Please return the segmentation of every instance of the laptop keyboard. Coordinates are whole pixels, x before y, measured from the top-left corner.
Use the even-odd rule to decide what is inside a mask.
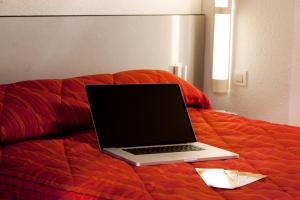
[[[192,151],[196,151],[205,150],[201,148],[193,145],[171,145],[173,146],[168,146],[150,147],[136,148],[126,149],[122,149],[125,151],[131,153],[135,155],[152,154],[164,153],[181,152]]]

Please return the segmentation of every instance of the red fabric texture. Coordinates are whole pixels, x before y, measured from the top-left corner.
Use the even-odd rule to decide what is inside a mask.
[[[131,71],[108,75],[100,75],[61,80],[28,81],[14,84],[0,86],[0,110],[1,142],[19,141],[12,144],[2,144],[0,148],[0,200],[14,199],[19,200],[46,200],[50,199],[63,200],[95,200],[114,199],[123,200],[128,199],[163,200],[176,199],[180,200],[225,199],[278,199],[287,200],[300,198],[300,128],[282,125],[278,125],[227,114],[215,112],[211,109],[208,101],[202,93],[189,84],[164,71]],[[84,85],[91,83],[119,84],[128,83],[161,83],[164,82],[171,83],[178,82],[183,91],[194,130],[198,141],[236,152],[240,154],[239,159],[185,163],[138,167],[134,167],[123,161],[112,157],[99,151],[96,135],[90,124],[84,90]],[[207,187],[195,170],[194,167],[209,168],[221,168],[262,173],[269,177],[236,190],[226,190]],[[36,136],[41,136],[36,139],[28,139]]]
[[[203,93],[187,82],[178,78],[167,72],[158,70],[135,70],[111,74],[107,74],[88,76],[58,80],[46,80],[26,81],[0,86],[0,143],[14,142],[26,139],[81,130],[92,128],[92,124],[84,87],[87,84],[113,84],[164,83],[176,83],[180,85],[182,91],[187,105],[205,109],[210,108],[209,102]]]
[[[72,199],[82,199],[86,200],[95,199],[141,199],[150,200],[154,199],[161,200],[178,199],[182,200],[241,199],[278,199],[287,200],[300,198],[300,128],[274,124],[216,112],[208,110],[189,108],[192,124],[199,141],[236,152],[240,154],[240,159],[186,163],[180,163],[154,166],[134,167],[120,160],[99,152],[95,131],[91,130],[76,132],[63,136],[28,141],[2,146],[0,153],[0,200],[15,199],[20,200],[29,199],[42,200],[55,199],[59,200]],[[234,190],[217,189],[206,186],[195,170],[194,167],[235,169],[266,174],[268,177],[262,180]]]

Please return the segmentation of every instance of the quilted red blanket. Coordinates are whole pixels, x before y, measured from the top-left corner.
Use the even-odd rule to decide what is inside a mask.
[[[269,123],[223,113],[214,112],[204,94],[186,82],[164,71],[141,70],[81,77],[61,80],[50,80],[28,81],[0,86],[0,200],[18,199],[46,199],[69,200],[82,199],[86,200],[111,199],[212,199],[300,199],[300,128]],[[178,83],[182,89],[194,130],[199,141],[233,151],[241,154],[239,159],[186,163],[170,164],[154,166],[134,167],[122,161],[100,152],[98,148],[96,136],[91,124],[88,106],[84,92],[84,84],[96,84],[153,83]],[[196,167],[234,169],[265,174],[267,178],[234,190],[226,190],[213,188],[206,186],[194,169]]]

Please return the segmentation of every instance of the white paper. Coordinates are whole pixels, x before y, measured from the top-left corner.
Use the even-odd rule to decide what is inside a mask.
[[[237,170],[212,169],[198,168],[197,168],[196,169],[197,172],[208,186],[226,189],[234,189],[251,183],[266,177],[265,175],[252,173],[248,172],[240,172]]]

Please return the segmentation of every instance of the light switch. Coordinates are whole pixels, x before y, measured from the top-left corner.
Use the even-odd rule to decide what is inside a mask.
[[[244,72],[235,73],[234,78],[234,84],[237,85],[246,87],[247,85],[248,76],[248,72],[246,71]]]
[[[243,74],[236,74],[235,77],[235,82],[242,84],[244,79]]]

